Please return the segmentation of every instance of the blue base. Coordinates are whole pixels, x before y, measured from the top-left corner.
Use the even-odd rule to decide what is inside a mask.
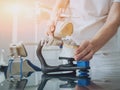
[[[77,62],[77,67],[80,67],[89,68],[89,61],[85,61],[81,60]]]

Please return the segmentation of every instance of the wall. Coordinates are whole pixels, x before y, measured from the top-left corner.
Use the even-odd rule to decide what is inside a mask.
[[[17,38],[17,42],[23,41],[24,42],[37,42],[37,43],[39,42],[41,38],[43,38],[45,34],[44,32],[45,32],[47,28],[46,21],[49,17],[48,13],[44,12],[38,16],[38,22],[37,20],[38,28],[37,39],[34,37],[36,37],[35,30],[36,21],[35,20],[35,14],[34,10],[35,2],[37,0],[18,0],[20,4],[22,4],[26,6],[27,7],[31,7],[28,9],[31,9],[31,12],[25,12],[25,10],[23,7],[22,11],[23,12],[18,15],[18,30],[17,34],[18,34]],[[10,0],[12,1],[6,0],[0,0],[0,50],[3,49],[5,50],[5,55],[6,53],[5,60],[8,60],[9,57],[8,57],[10,53],[9,52],[9,46],[12,42],[12,37],[13,21],[13,17],[11,12],[6,9],[9,9],[9,4],[13,3],[16,0]],[[26,48],[28,53],[28,57],[27,58],[31,60],[31,61],[39,66],[40,65],[39,61],[36,56],[36,50],[37,46],[35,45],[34,47],[33,45],[27,46],[26,44],[25,48]],[[58,53],[58,51],[54,50],[52,51],[51,52],[49,57],[49,55],[45,55],[49,58],[46,59],[50,60],[48,59],[52,60],[57,58],[56,53]],[[52,5],[55,0],[51,0],[51,2],[48,1],[50,0],[39,0],[43,3],[41,4],[44,4],[50,8],[52,8]],[[51,53],[53,56],[55,57],[51,57]],[[50,50],[47,51],[50,52]],[[46,50],[45,52],[47,52]]]

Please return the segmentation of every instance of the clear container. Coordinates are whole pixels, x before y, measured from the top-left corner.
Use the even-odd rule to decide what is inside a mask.
[[[0,66],[7,66],[8,64],[7,55],[4,49],[1,49],[0,54]]]

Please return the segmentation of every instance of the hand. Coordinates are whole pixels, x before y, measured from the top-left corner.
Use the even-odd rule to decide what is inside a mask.
[[[75,53],[74,59],[77,60],[90,60],[93,56],[95,52],[94,53],[94,49],[92,43],[89,41],[83,41],[79,47],[77,49]]]
[[[48,37],[50,34],[50,36],[54,36],[55,28],[56,30],[56,25],[58,21],[64,21],[65,19],[65,17],[60,15],[65,13],[65,10],[61,8],[56,12],[52,13],[50,20],[48,24],[48,28],[49,26],[47,33]]]
[[[49,21],[48,26],[47,35],[50,36],[54,37],[55,27],[56,29],[56,23],[53,21]]]

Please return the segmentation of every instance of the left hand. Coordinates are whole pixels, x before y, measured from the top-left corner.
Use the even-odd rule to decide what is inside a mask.
[[[57,13],[57,17],[56,20],[59,21],[64,21],[66,17],[64,16],[65,14],[65,9],[61,8],[60,8]]]
[[[81,60],[90,60],[93,56],[95,52],[94,52],[92,43],[90,41],[84,40],[86,41],[83,41],[79,47],[77,49],[75,53],[74,59],[78,61]]]

